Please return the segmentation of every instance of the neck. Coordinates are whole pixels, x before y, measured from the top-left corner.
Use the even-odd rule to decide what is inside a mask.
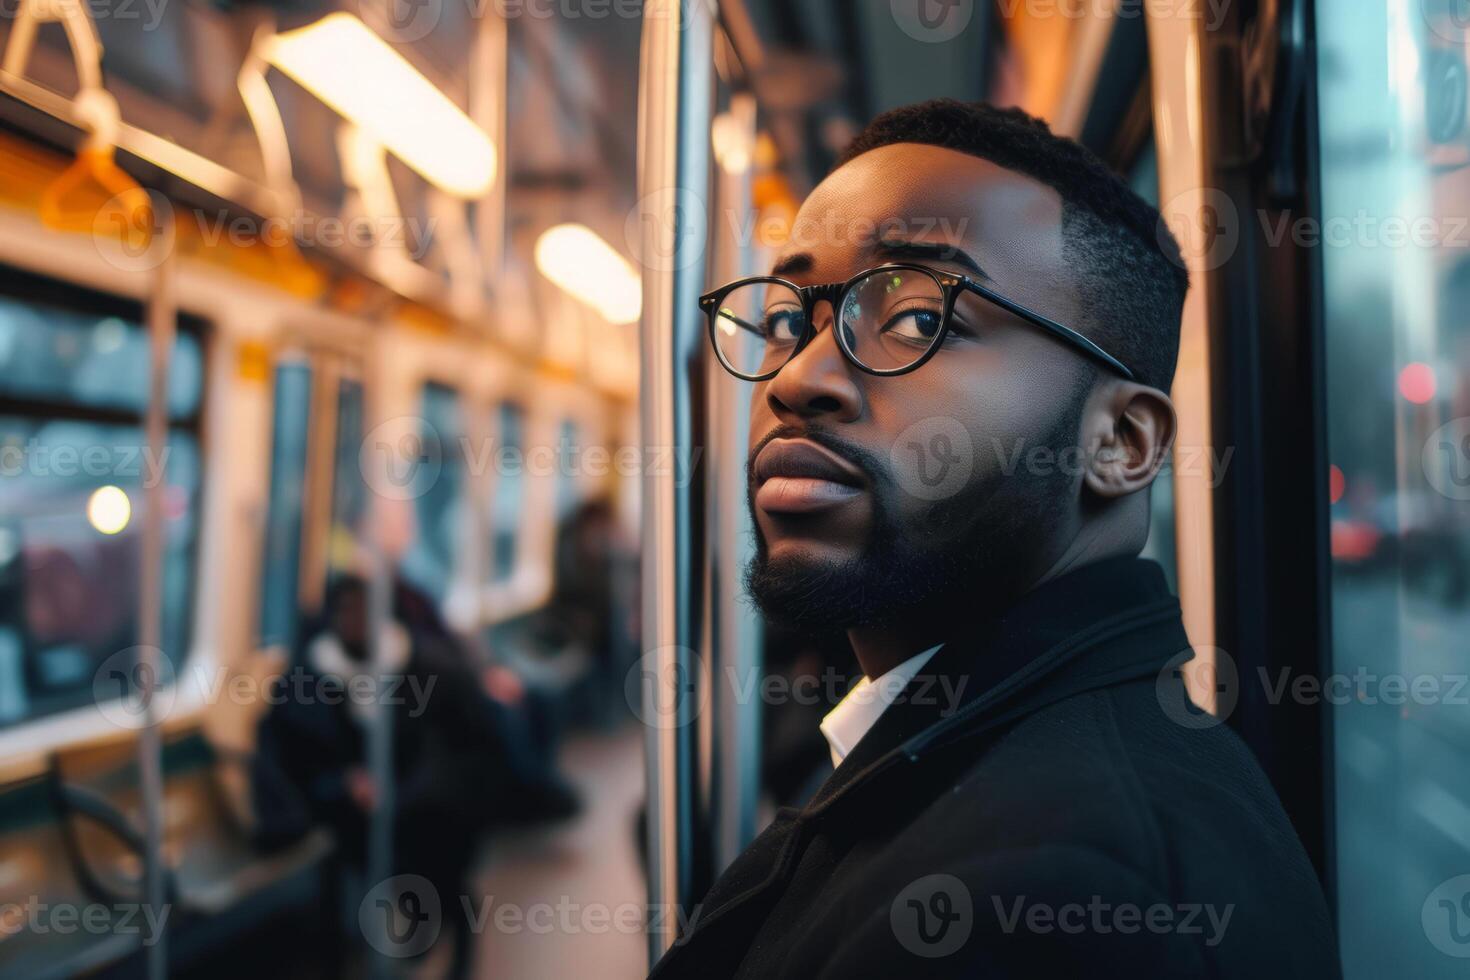
[[[876,627],[849,630],[847,634],[863,673],[868,679],[876,679],[912,657],[942,641],[942,630],[891,629]]]
[[[976,621],[997,616],[1021,596],[1076,569],[1108,558],[1138,554],[1140,548],[1106,535],[1084,533],[1073,537],[1059,553],[1041,557],[1034,568],[1015,570],[1020,573],[1004,576],[1012,583],[1027,583],[1019,588],[988,588],[978,585],[965,593],[947,609],[916,612],[899,625],[855,628],[846,632],[864,676],[876,679],[917,654],[949,638],[954,630],[972,626]]]

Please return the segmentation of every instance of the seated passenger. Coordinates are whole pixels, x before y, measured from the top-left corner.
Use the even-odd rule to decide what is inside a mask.
[[[366,862],[371,816],[385,795],[370,768],[370,734],[376,711],[391,711],[393,780],[393,874],[415,874],[427,879],[437,893],[446,926],[455,936],[455,976],[466,968],[471,947],[463,896],[469,896],[467,877],[480,833],[495,824],[528,817],[566,816],[577,808],[558,785],[548,790],[549,776],[524,764],[504,726],[503,708],[487,697],[447,631],[437,636],[419,620],[411,630],[397,617],[386,625],[379,657],[384,669],[380,682],[368,652],[368,589],[363,580],[349,576],[332,583],[325,605],[325,628],[306,644],[302,661],[280,679],[272,710],[261,723],[253,779],[260,837],[266,845],[290,841],[318,823],[333,830],[345,865],[361,870]]]

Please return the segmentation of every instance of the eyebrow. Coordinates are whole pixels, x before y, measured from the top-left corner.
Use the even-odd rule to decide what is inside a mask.
[[[782,277],[795,274],[799,274],[810,270],[814,264],[812,256],[808,253],[802,252],[787,256],[778,261],[773,267],[770,274],[777,277]]]
[[[872,250],[874,255],[893,260],[938,260],[952,262],[964,267],[983,279],[993,282],[993,278],[982,268],[974,258],[957,246],[945,243],[890,239],[881,239]]]
[[[979,277],[991,282],[995,281],[973,257],[957,246],[949,244],[895,239],[881,239],[871,251],[874,256],[896,261],[910,261],[935,260],[953,262],[969,270]],[[784,257],[773,266],[770,275],[780,277],[808,272],[815,265],[811,253],[799,252]]]

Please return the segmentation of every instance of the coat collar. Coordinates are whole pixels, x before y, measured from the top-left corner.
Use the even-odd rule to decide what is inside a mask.
[[[1003,613],[947,641],[856,746],[803,811],[803,817],[817,817],[854,789],[902,762],[919,766],[941,749],[1079,692],[1158,672],[1174,656],[1189,648],[1177,602],[1156,562],[1132,557],[1102,560],[1067,573],[1026,593]]]
[[[1100,560],[1027,592],[1004,613],[945,643],[862,739],[804,809],[782,808],[776,819],[730,867],[710,895],[687,940],[694,944],[727,942],[737,963],[741,921],[758,921],[764,909],[763,896],[791,874],[818,825],[850,828],[913,804],[908,787],[922,787],[931,766],[947,758],[973,758],[974,753],[950,751],[998,727],[1075,694],[1158,673],[1188,645],[1178,607],[1157,563],[1135,558]],[[687,957],[682,940],[657,966],[654,976],[675,975]],[[955,698],[944,696],[946,681]],[[830,821],[840,811],[841,823]]]

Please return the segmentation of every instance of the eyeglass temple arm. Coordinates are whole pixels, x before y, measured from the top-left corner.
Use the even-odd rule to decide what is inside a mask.
[[[958,277],[962,286],[1089,354],[1099,360],[1130,381],[1136,380],[1134,373],[1125,365],[1084,335],[1049,318],[1033,311],[966,277]]]
[[[759,333],[759,328],[754,324],[747,321],[728,310],[724,309],[715,310],[713,300],[707,298],[701,303],[712,316],[726,318],[733,321],[742,328],[754,333]]]

